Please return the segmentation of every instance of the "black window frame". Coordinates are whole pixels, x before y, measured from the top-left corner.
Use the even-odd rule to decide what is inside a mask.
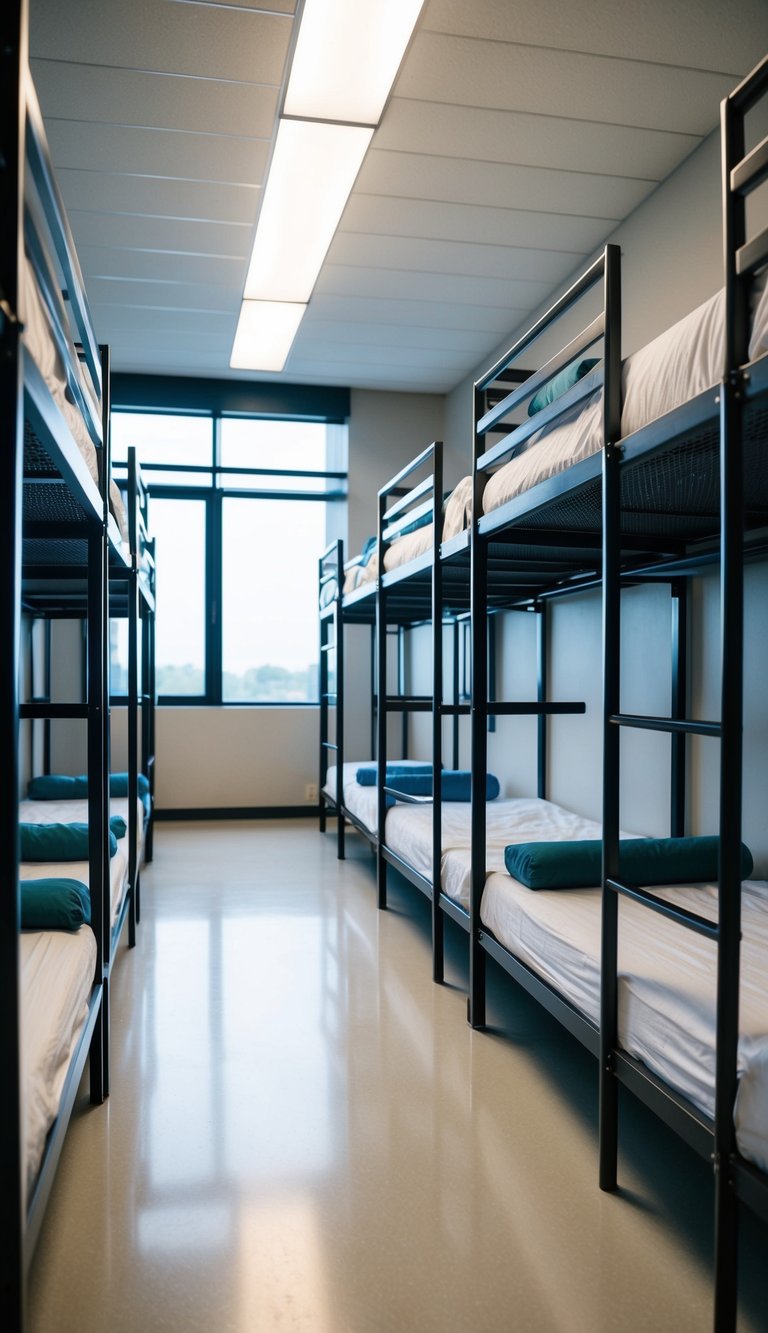
[[[348,502],[348,470],[311,471],[300,469],[225,467],[221,465],[221,422],[228,418],[293,422],[309,424],[346,425],[349,414],[349,390],[312,390],[312,386],[273,386],[199,380],[187,382],[160,377],[116,375],[113,382],[112,411],[119,414],[204,417],[211,420],[211,466],[157,463],[141,463],[151,498],[171,500],[202,500],[205,506],[205,611],[204,692],[192,695],[158,695],[158,704],[164,707],[318,708],[320,697],[304,700],[224,700],[223,695],[223,632],[222,609],[223,573],[222,522],[223,501],[228,498],[332,504]],[[323,491],[303,491],[226,485],[226,475],[321,478],[338,485]],[[208,478],[205,485],[152,483],[152,474],[173,472]]]

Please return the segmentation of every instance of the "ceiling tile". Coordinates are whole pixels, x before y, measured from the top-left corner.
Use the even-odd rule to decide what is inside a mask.
[[[265,141],[142,128],[138,129],[126,127],[55,119],[46,126],[55,168],[86,168],[99,171],[116,171],[169,178],[201,179],[214,184],[219,182],[258,185],[263,179],[267,161],[268,145]]]
[[[738,17],[732,6],[720,0],[652,0],[594,0],[547,0],[511,5],[508,0],[443,0],[429,0],[421,24],[422,29],[556,49],[592,52],[627,58],[729,73],[733,82],[756,63],[759,52],[768,48],[768,8],[763,0],[738,0]]]
[[[575,255],[588,253],[602,238],[611,226],[605,220],[477,206],[435,203],[431,201],[405,200],[353,194],[342,218],[341,231],[360,231],[372,234],[409,236],[500,245],[513,243],[523,247],[569,251]]]
[[[213,285],[151,282],[110,277],[96,277],[88,279],[86,274],[88,300],[96,306],[114,304],[142,305],[150,312],[157,309],[233,312],[239,307],[239,295],[218,285]],[[148,321],[153,317],[148,313]]]
[[[43,115],[48,119],[64,119],[219,134],[239,134],[246,137],[270,139],[276,114],[279,90],[276,86],[253,85],[89,65],[46,60],[32,60],[31,65]]]
[[[417,36],[397,86],[397,95],[422,100],[558,116],[563,118],[678,132],[705,136],[718,124],[720,101],[733,87],[732,75],[650,65],[625,58],[619,59],[422,32]]]
[[[407,236],[385,236],[346,232],[337,234],[326,259],[326,265],[354,265],[363,267],[411,270],[418,272],[461,275],[517,280],[528,289],[530,299],[534,304],[558,282],[569,275],[578,261],[579,253],[462,242],[428,240]]]
[[[245,260],[249,253],[252,228],[246,225],[185,220],[175,218],[141,217],[75,210],[68,214],[77,246],[108,246],[113,249],[122,248]]]
[[[499,162],[653,180],[662,180],[701,142],[698,136],[593,123],[587,124],[555,117],[421,102],[398,97],[392,100],[372,143],[374,148],[491,162]]]
[[[528,288],[494,278],[378,269],[352,268],[326,264],[317,287],[318,294],[341,296],[355,296],[423,301],[442,301],[452,304],[503,306],[508,312],[510,327],[523,318],[533,304]],[[539,300],[545,299],[550,287],[539,290]]]
[[[554,170],[540,167],[522,166],[408,152],[381,151],[374,148],[368,154],[356,184],[356,192],[462,203],[478,203],[503,207],[522,206],[536,211],[557,212],[619,220],[640,203],[654,187],[655,182],[569,170]]]
[[[211,335],[234,336],[236,312],[229,312],[177,310],[149,309],[143,305],[102,305],[91,303],[91,309],[101,340],[111,341],[114,336],[142,335],[150,328],[167,336],[179,332],[196,332],[203,336]]]
[[[30,51],[35,57],[139,70],[191,75],[281,86],[293,23],[290,15],[246,11],[235,6],[212,6],[151,0],[78,0],[74,22],[73,7],[58,0],[36,0],[30,7]]]
[[[64,169],[58,167],[57,176],[66,207],[73,210],[79,209],[116,215],[158,217],[168,217],[175,220],[219,221],[252,226],[256,215],[261,192],[259,187],[251,185],[218,183],[213,190],[207,181],[177,180],[143,175],[79,169]]]
[[[471,305],[453,306],[445,302],[403,301],[349,296],[345,297],[331,296],[316,293],[313,297],[303,324],[311,330],[313,318],[345,322],[398,323],[405,327],[414,327],[482,330],[502,336],[510,327],[508,312],[500,307]]]
[[[240,297],[243,283],[243,265],[241,260],[193,255],[170,254],[162,252],[83,246],[79,250],[81,264],[87,283],[99,278],[111,278],[154,282],[161,286],[179,283],[190,285],[200,284],[220,287],[234,297]]]

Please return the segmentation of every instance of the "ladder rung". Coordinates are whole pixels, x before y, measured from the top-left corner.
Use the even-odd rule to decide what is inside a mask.
[[[468,704],[441,704],[440,709],[441,713],[446,716],[459,715],[469,715],[472,707]]]
[[[612,724],[634,728],[653,730],[658,732],[692,734],[716,737],[721,736],[721,723],[687,719],[672,719],[649,716],[621,714],[613,714],[608,718]]]
[[[719,925],[683,907],[659,898],[648,890],[616,880],[607,879],[606,887],[622,895],[633,899],[666,917],[710,939],[717,941],[719,937]]]
[[[487,704],[479,706],[476,711],[489,717],[507,715],[511,716],[581,714],[586,712],[586,704],[582,702],[559,702],[537,701],[507,702],[496,700],[490,700]]]
[[[403,696],[388,696],[386,700],[386,710],[392,712],[424,712],[433,710],[432,696]]]

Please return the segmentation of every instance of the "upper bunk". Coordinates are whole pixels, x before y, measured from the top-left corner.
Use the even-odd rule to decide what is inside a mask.
[[[1,247],[2,323],[18,324],[23,428],[23,564],[84,569],[87,562],[87,538],[94,528],[106,528],[110,565],[116,570],[129,566],[128,535],[121,498],[110,476],[108,428],[109,412],[109,354],[97,343],[72,234],[54,174],[39,105],[26,62],[21,62],[20,95],[23,154],[16,243]]]
[[[479,537],[487,543],[553,539],[557,542],[600,533],[603,520],[603,451],[614,449],[620,461],[623,561],[625,568],[684,567],[713,558],[719,543],[721,419],[725,410],[721,385],[737,383],[744,464],[744,518],[748,546],[755,554],[768,550],[768,465],[764,445],[768,416],[768,291],[764,270],[768,257],[768,230],[747,240],[746,199],[768,178],[768,139],[745,151],[743,118],[768,89],[768,61],[764,61],[723,103],[723,181],[726,287],[644,347],[621,360],[620,254],[610,245],[574,284],[476,383],[476,441],[474,475]],[[481,399],[546,334],[551,343],[560,320],[571,321],[592,295],[586,323],[521,384],[487,407]],[[594,292],[602,297],[594,313]]]

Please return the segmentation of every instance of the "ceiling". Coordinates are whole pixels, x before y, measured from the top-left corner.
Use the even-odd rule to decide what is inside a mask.
[[[282,377],[233,372],[228,364],[295,21],[295,0],[30,0],[30,57],[57,173],[70,217],[100,341],[110,342],[117,370],[447,392],[486,356],[717,126],[719,101],[768,49],[767,0],[477,0],[427,0],[416,33],[340,224]]]

